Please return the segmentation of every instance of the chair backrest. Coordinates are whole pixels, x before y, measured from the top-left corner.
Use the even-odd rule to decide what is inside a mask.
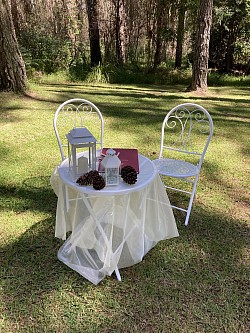
[[[94,104],[87,100],[83,99],[75,98],[66,101],[59,106],[55,114],[54,119],[54,128],[60,151],[62,159],[63,161],[67,155],[67,149],[68,145],[66,135],[72,128],[79,127],[86,127],[93,135],[97,141],[97,148],[103,148],[104,132],[104,121],[102,115],[100,111]]]
[[[163,122],[162,127],[160,153],[160,157],[181,159],[182,160],[187,160],[195,164],[200,168],[204,158],[207,149],[213,134],[213,121],[208,111],[199,105],[191,103],[184,103],[173,108],[166,116]]]

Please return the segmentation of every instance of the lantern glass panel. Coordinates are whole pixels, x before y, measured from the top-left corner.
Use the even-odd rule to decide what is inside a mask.
[[[106,177],[106,184],[109,185],[118,185],[119,183],[119,167],[117,168],[107,168],[105,169],[106,173],[105,171]]]
[[[88,166],[90,170],[96,170],[96,143],[97,141],[93,135],[85,128],[75,128],[66,135],[68,142],[69,166],[71,170],[74,177],[78,176],[80,171],[79,169],[78,171],[78,165],[77,150],[81,149],[81,153],[82,152],[87,150],[87,154],[85,153],[85,155],[88,159]]]

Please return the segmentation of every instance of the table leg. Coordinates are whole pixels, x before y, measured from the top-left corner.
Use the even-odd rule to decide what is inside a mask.
[[[115,270],[116,276],[118,281],[121,282],[121,278],[120,273],[117,267]]]

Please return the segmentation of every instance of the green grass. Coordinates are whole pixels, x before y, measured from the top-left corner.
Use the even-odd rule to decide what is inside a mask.
[[[247,298],[249,291],[249,161],[249,87],[226,86],[210,88],[209,93],[203,96],[185,92],[185,85],[168,86],[144,85],[101,85],[60,83],[51,81],[31,84],[29,94],[24,97],[10,93],[0,93],[1,157],[0,180],[0,332],[27,333],[54,332],[58,333],[165,332],[243,333],[249,330]],[[49,179],[54,168],[60,161],[59,150],[54,136],[52,123],[55,110],[61,102],[74,97],[89,99],[99,107],[105,119],[105,146],[138,148],[139,152],[153,159],[159,151],[160,130],[163,117],[170,108],[182,102],[195,102],[207,108],[213,117],[215,128],[214,136],[207,153],[198,186],[197,195],[191,215],[189,228],[184,227],[182,213],[176,216],[180,237],[161,242],[147,254],[142,262],[132,267],[121,270],[122,282],[108,276],[97,287],[57,260],[57,252],[62,242],[54,237],[54,230],[57,199],[50,186]]]

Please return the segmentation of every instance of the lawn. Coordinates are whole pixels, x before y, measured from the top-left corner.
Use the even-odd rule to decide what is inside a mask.
[[[138,86],[90,85],[50,82],[31,85],[26,97],[5,92],[0,93],[1,154],[0,183],[0,332],[13,333],[25,332],[86,333],[144,332],[185,333],[247,332],[249,328],[249,308],[247,304],[249,293],[249,217],[250,213],[249,190],[249,152],[249,126],[250,118],[249,87],[213,87],[203,96],[185,92],[185,86]],[[179,238],[163,241],[147,254],[142,262],[134,266],[121,270],[122,282],[107,276],[99,285],[95,286],[57,260],[57,252],[63,241],[54,238],[54,230],[57,199],[51,188],[49,180],[54,168],[61,160],[52,125],[54,113],[61,102],[73,97],[80,97],[90,100],[100,108],[105,120],[105,146],[138,148],[139,152],[152,159],[158,156],[161,125],[166,112],[176,105],[185,102],[195,102],[207,108],[214,120],[215,131],[205,159],[188,228],[183,226],[184,216],[180,213],[175,216],[180,234]]]

